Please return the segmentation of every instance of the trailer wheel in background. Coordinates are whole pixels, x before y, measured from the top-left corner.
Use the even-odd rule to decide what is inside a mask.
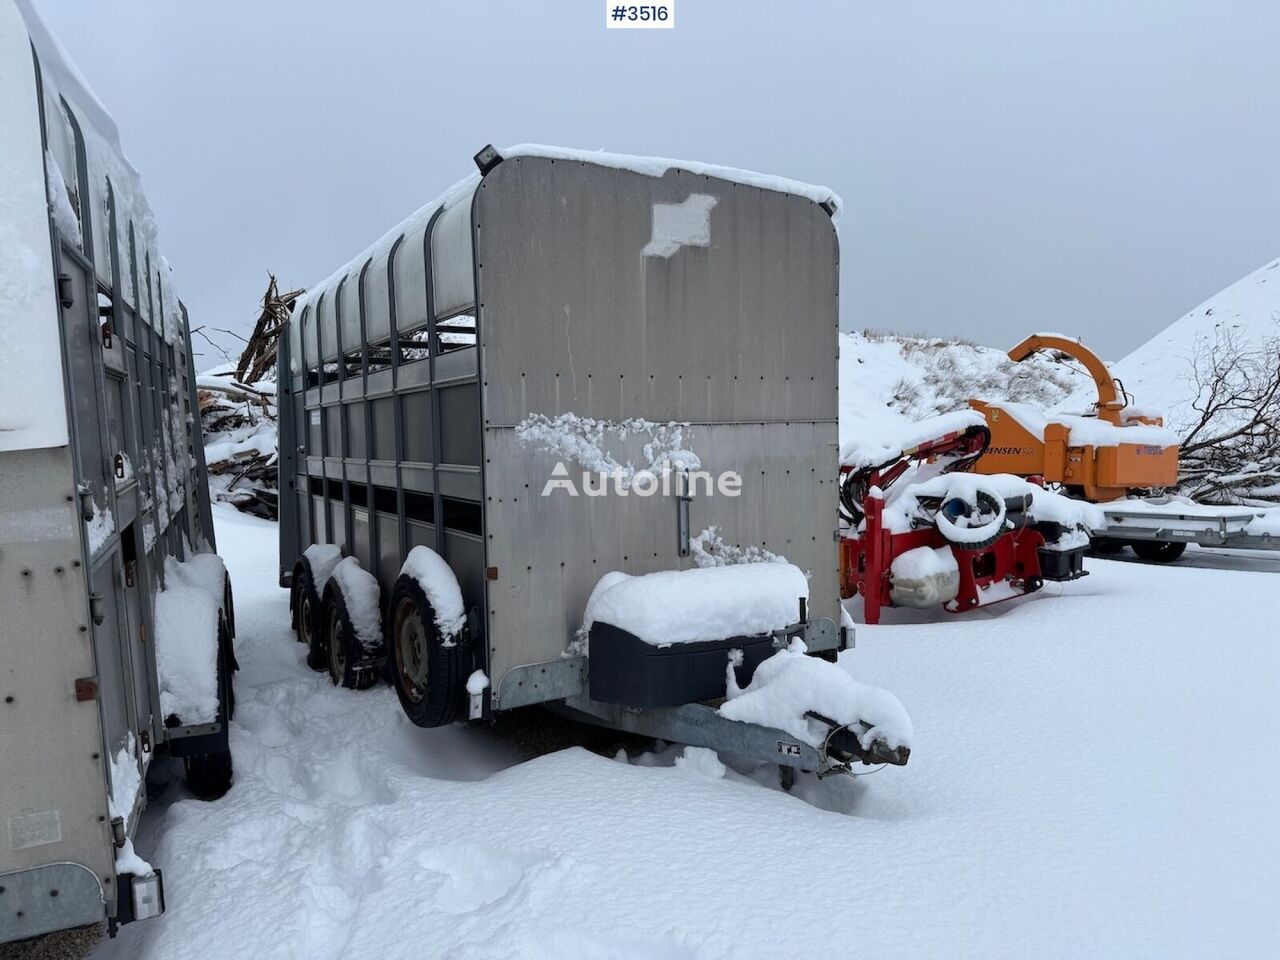
[[[193,795],[202,800],[216,800],[225,794],[230,788],[233,777],[231,753],[229,749],[212,753],[191,755],[183,758],[187,786]]]
[[[326,588],[322,610],[323,633],[327,668],[331,681],[336,685],[352,689],[367,689],[377,681],[377,672],[372,669],[360,669],[359,665],[365,658],[365,651],[355,632],[344,597],[336,582],[332,581]]]
[[[424,727],[442,726],[460,718],[462,710],[463,648],[458,642],[445,647],[435,622],[435,612],[418,583],[411,577],[402,575],[397,580],[391,595],[388,671],[404,712],[414,724]]]
[[[1090,552],[1096,555],[1110,556],[1120,554],[1128,544],[1125,541],[1111,538],[1101,537],[1091,539],[1089,548]]]
[[[1175,561],[1184,553],[1186,546],[1185,542],[1169,541],[1135,541],[1129,543],[1137,557],[1147,562],[1166,563]]]
[[[303,557],[298,563],[294,573],[292,591],[292,605],[296,639],[308,646],[307,665],[315,670],[327,669],[327,659],[323,641],[322,601],[316,590],[309,562]]]

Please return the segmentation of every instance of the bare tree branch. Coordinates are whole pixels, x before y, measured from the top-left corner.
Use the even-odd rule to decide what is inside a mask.
[[[1186,426],[1181,442],[1179,487],[1192,498],[1210,502],[1255,503],[1280,501],[1280,314],[1276,314],[1277,333],[1259,343],[1244,340],[1233,326],[1219,326],[1212,341],[1199,340],[1188,360],[1187,382],[1196,395],[1190,406],[1194,416]]]

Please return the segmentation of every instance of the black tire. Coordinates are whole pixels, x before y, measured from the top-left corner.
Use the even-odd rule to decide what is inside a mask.
[[[1089,550],[1092,554],[1104,556],[1112,556],[1120,554],[1128,545],[1125,541],[1117,539],[1102,537],[1091,539]]]
[[[204,754],[192,754],[183,757],[185,780],[191,793],[199,799],[209,801],[218,799],[228,791],[233,781],[233,771],[231,753],[229,746],[224,749],[216,749]],[[234,711],[234,694],[229,643],[222,643],[227,637],[226,619],[219,616],[219,642],[218,675],[221,704],[217,720],[226,728]]]
[[[1186,548],[1185,542],[1169,541],[1134,541],[1130,544],[1137,557],[1145,562],[1160,563],[1170,563],[1181,557]]]
[[[362,669],[358,665],[365,658],[366,653],[356,634],[341,589],[332,580],[326,587],[323,606],[324,640],[328,673],[333,684],[351,689],[366,689],[376,682],[377,674],[374,669],[367,667]]]
[[[293,583],[293,601],[295,636],[297,640],[308,646],[307,665],[316,671],[327,670],[327,655],[323,641],[323,603],[316,590],[309,563],[304,556],[298,563],[295,569]]]
[[[183,758],[187,786],[193,795],[202,800],[215,800],[221,797],[229,790],[233,780],[233,769],[230,749],[213,753],[192,755]]]
[[[236,635],[236,628],[233,592],[229,573],[224,576],[224,612],[226,617],[230,637],[234,638]]]
[[[1007,511],[1003,500],[998,500],[986,492],[980,490],[976,492],[975,502],[971,503],[959,497],[952,497],[942,503],[938,510],[938,517],[969,516],[976,511],[997,515],[997,519],[988,524],[989,530],[988,535],[979,540],[971,541],[949,538],[944,528],[939,527],[939,531],[945,539],[957,549],[970,552],[986,549],[999,540],[1009,529]]]
[[[220,679],[224,687],[223,694],[227,720],[233,719],[235,708],[235,694],[233,680],[233,674],[238,667],[234,656],[232,635],[225,616],[219,616],[218,635],[219,655],[221,659],[220,670]]]
[[[461,636],[452,646],[445,646],[435,623],[434,610],[418,583],[410,577],[402,575],[397,580],[392,593],[389,611],[388,650],[388,674],[405,713],[414,724],[423,727],[434,727],[449,724],[462,716],[464,672],[463,645]]]

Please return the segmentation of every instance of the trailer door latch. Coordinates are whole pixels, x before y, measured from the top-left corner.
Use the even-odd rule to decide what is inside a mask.
[[[687,471],[681,471],[677,476],[677,494],[675,498],[677,510],[677,552],[679,557],[688,557],[691,553],[691,543],[689,510],[692,498],[689,494],[689,481]]]
[[[86,522],[92,521],[96,513],[96,506],[93,495],[92,489],[86,484],[81,484],[78,488],[78,494],[82,519]]]

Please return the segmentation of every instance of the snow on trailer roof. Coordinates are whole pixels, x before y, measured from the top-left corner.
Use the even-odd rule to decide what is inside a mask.
[[[503,159],[526,157],[576,161],[628,171],[659,178],[674,168],[702,176],[710,176],[745,185],[803,197],[828,208],[836,221],[843,206],[841,198],[829,188],[777,176],[700,162],[585,150],[541,144],[523,143],[498,150]],[[473,173],[458,181],[434,199],[418,209],[353,258],[298,298],[293,315],[300,318],[303,309],[340,284],[345,278],[357,274],[370,259],[387,253],[401,236],[410,234],[423,227],[437,211],[445,211],[471,197],[481,180],[480,173]]]
[[[702,176],[708,176],[762,189],[800,196],[831,209],[834,219],[843,207],[842,199],[829,188],[783,177],[736,168],[692,161],[585,150],[535,144],[519,144],[500,151],[504,158],[527,157],[572,160],[639,173],[660,178],[673,168]]]
[[[122,260],[128,261],[128,223],[133,222],[139,273],[145,274],[147,253],[151,253],[151,271],[159,277],[164,339],[172,344],[180,330],[179,309],[170,263],[159,253],[158,232],[154,216],[142,188],[141,176],[123,152],[118,125],[60,43],[45,26],[29,0],[13,0],[22,18],[39,62],[46,103],[58,104],[59,98],[70,107],[82,138],[89,171],[90,198],[80,198],[81,210],[88,210],[95,223],[94,236],[99,242],[107,242],[106,179],[110,181],[116,216],[117,240]],[[132,278],[127,263],[122,263],[121,289],[116,291],[146,316],[148,307],[132,288]],[[94,251],[97,270],[110,269],[108,250]],[[46,118],[50,127],[59,119]]]

